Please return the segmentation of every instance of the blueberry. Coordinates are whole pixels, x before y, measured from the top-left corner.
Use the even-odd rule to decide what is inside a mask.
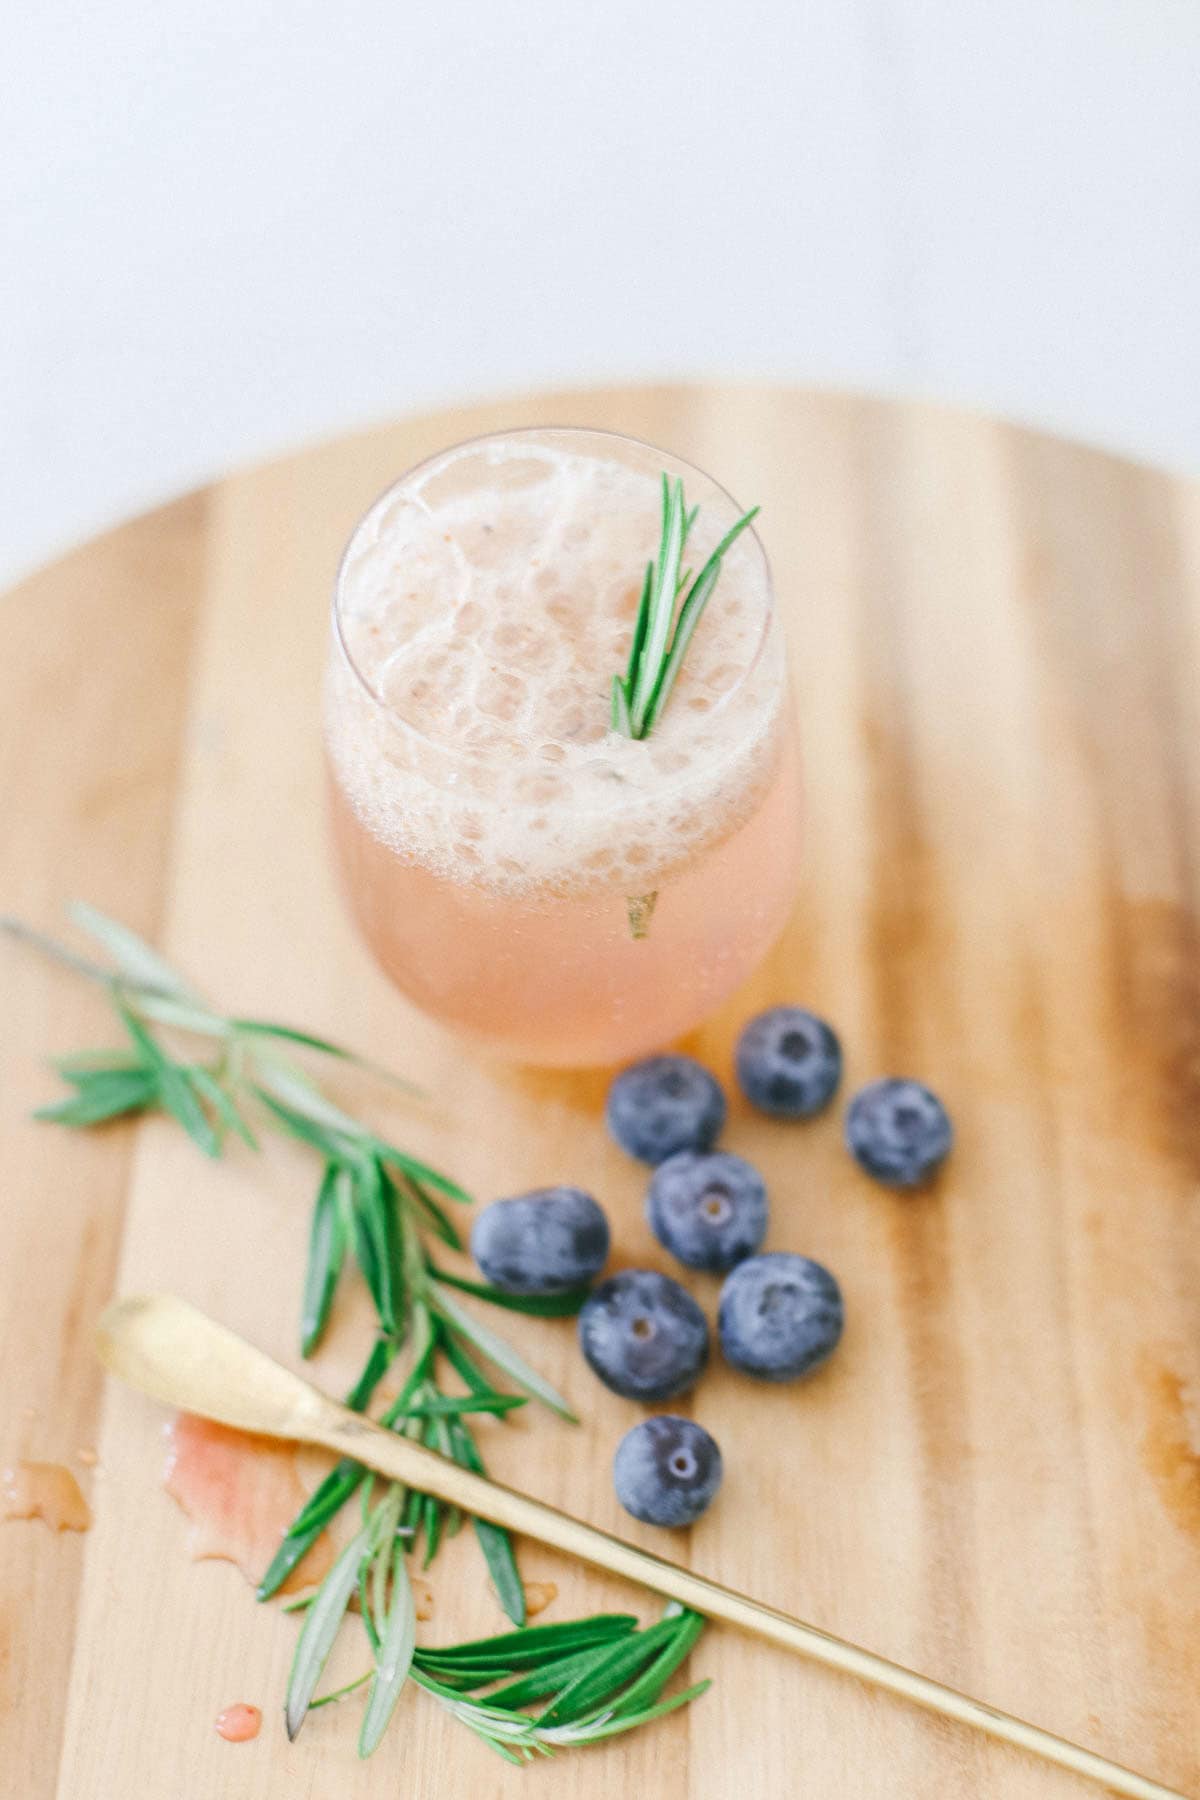
[[[726,1360],[741,1371],[767,1380],[784,1381],[809,1373],[830,1355],[842,1336],[845,1310],[837,1281],[821,1264],[794,1253],[769,1253],[750,1258],[737,1266],[727,1277],[721,1289],[718,1316],[719,1337]]]
[[[477,1214],[471,1233],[471,1252],[483,1276],[498,1289],[517,1294],[549,1294],[585,1284],[601,1271],[609,1252],[610,1236],[607,1218],[595,1200],[581,1189],[559,1185],[496,1201]]]
[[[613,1464],[614,1487],[619,1501],[635,1518],[654,1525],[676,1527],[690,1525],[708,1508],[719,1487],[723,1473],[721,1453],[715,1440],[700,1424],[676,1415],[656,1415],[637,1424],[620,1440]]]
[[[715,1077],[692,1058],[680,1055],[662,1055],[643,1060],[620,1073],[610,1087],[606,1108],[607,1125],[618,1144],[631,1155],[653,1165],[682,1150],[708,1150],[714,1144],[725,1121],[726,1097]]]
[[[735,1055],[736,1076],[744,1094],[755,1107],[772,1116],[791,1119],[808,1118],[821,1111],[831,1099],[841,1079],[842,1055],[838,1038],[825,1021],[796,1006],[779,1006],[759,1014],[745,1026],[738,1040]]]
[[[953,1128],[943,1104],[929,1089],[914,1080],[886,1078],[867,1085],[855,1095],[846,1113],[845,1144],[865,1171],[883,1184],[900,1189],[918,1186],[936,1171],[953,1146]]]
[[[708,1357],[708,1328],[702,1309],[676,1281],[656,1271],[629,1269],[605,1280],[590,1295],[579,1314],[579,1341],[587,1362],[602,1381],[621,1396],[648,1402],[667,1400],[693,1387]]]
[[[646,1197],[646,1215],[652,1231],[663,1247],[689,1267],[722,1274],[758,1249],[766,1232],[768,1213],[766,1187],[758,1171],[742,1158],[727,1152],[700,1154],[686,1150],[667,1159],[655,1171]]]

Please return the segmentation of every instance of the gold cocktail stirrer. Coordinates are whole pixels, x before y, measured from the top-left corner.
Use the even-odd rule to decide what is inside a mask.
[[[592,1527],[546,1504],[475,1473],[345,1408],[176,1296],[150,1295],[116,1301],[105,1311],[98,1329],[99,1355],[112,1372],[158,1400],[242,1430],[321,1446],[453,1505],[651,1589],[712,1619],[723,1620],[818,1662],[843,1671],[1089,1779],[1130,1800],[1188,1800],[1183,1795],[1058,1736]]]

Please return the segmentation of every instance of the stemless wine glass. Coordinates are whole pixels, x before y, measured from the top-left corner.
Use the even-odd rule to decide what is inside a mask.
[[[670,454],[617,434],[565,427],[500,433],[445,450],[400,479],[370,509],[349,540],[336,583],[324,713],[334,843],[350,905],[377,960],[411,1000],[452,1028],[514,1060],[553,1065],[607,1064],[661,1047],[702,1020],[757,964],[787,919],[798,874],[798,765],[786,659],[763,548],[751,529],[734,541],[671,696],[650,736],[637,741],[610,729],[612,675],[625,667],[646,563],[658,552],[662,474],[683,478],[688,506],[700,507],[686,550],[697,569],[740,513],[718,484]]]

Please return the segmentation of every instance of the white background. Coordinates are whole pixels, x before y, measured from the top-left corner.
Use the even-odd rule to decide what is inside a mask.
[[[120,516],[245,460],[404,410],[543,384],[658,375],[750,376],[929,394],[994,410],[1166,462],[1200,469],[1200,13],[1196,0],[698,0],[430,0],[94,0],[89,6],[44,0],[6,14],[0,119],[0,581]]]

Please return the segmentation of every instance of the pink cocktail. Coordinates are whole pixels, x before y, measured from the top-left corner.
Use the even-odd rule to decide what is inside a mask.
[[[650,736],[638,741],[610,729],[611,676],[625,667],[644,567],[658,547],[661,472],[684,477],[689,505],[700,504],[687,559],[698,568],[740,511],[710,479],[665,453],[614,434],[568,429],[514,432],[451,448],[404,477],[375,504],[351,537],[338,578],[325,707],[334,837],[351,908],[378,960],[404,993],[446,1024],[516,1060],[569,1066],[613,1062],[662,1046],[703,1019],[753,968],[785,923],[797,880],[798,769],[785,654],[760,541],[748,530],[731,547],[672,694]]]

